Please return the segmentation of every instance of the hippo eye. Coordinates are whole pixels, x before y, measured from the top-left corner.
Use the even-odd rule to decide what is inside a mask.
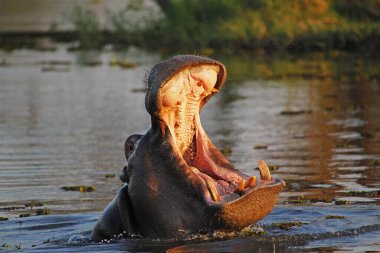
[[[131,152],[132,151],[134,150],[134,146],[133,143],[128,143],[126,149],[126,150]]]

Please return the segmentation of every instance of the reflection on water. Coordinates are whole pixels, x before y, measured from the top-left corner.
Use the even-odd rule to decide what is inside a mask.
[[[0,203],[1,207],[19,206],[32,201],[39,201],[56,212],[71,212],[101,210],[121,184],[118,178],[119,168],[124,164],[123,147],[124,140],[132,133],[145,131],[149,126],[149,120],[144,107],[144,93],[131,93],[132,89],[144,87],[142,80],[147,70],[156,59],[154,56],[136,58],[131,51],[130,59],[140,64],[134,70],[122,70],[108,65],[109,54],[98,55],[93,52],[68,54],[64,51],[53,53],[37,53],[30,51],[20,51],[10,54],[2,54],[10,66],[1,68],[0,81]],[[98,190],[93,193],[63,192],[60,187],[80,184],[95,185]],[[45,62],[54,62],[53,66],[65,64],[71,70],[67,72],[42,72]],[[84,62],[88,63],[96,61],[104,64],[90,67],[77,64]],[[116,178],[105,178],[105,174],[116,174]],[[11,217],[18,216],[19,212],[8,213]]]
[[[144,106],[143,80],[147,71],[160,58],[133,50],[119,55],[109,52],[89,52],[67,53],[63,47],[55,52],[39,52],[24,50],[9,52],[0,52],[0,81],[0,216],[11,219],[0,223],[6,229],[0,242],[21,243],[27,248],[53,238],[67,242],[70,234],[81,234],[86,238],[98,214],[77,214],[102,210],[121,185],[118,174],[124,163],[123,142],[132,133],[144,133],[149,127],[150,121]],[[311,226],[300,228],[299,233],[327,233],[334,222],[340,222],[339,227],[342,231],[379,224],[380,162],[380,86],[373,73],[367,75],[362,73],[365,78],[352,78],[351,69],[330,69],[331,63],[321,65],[310,60],[302,60],[303,69],[320,69],[320,75],[313,79],[313,70],[295,78],[294,70],[282,61],[268,63],[245,59],[240,62],[236,59],[224,59],[232,74],[223,91],[212,99],[202,113],[202,123],[208,134],[219,147],[230,147],[232,151],[230,158],[240,170],[251,175],[258,175],[256,161],[263,158],[271,165],[278,165],[272,174],[286,181],[288,185],[280,197],[279,206],[261,224],[268,224],[289,219],[309,222],[319,216],[331,214],[349,216],[345,221],[319,221],[317,228],[311,231]],[[257,248],[259,242],[241,238],[221,242],[192,245],[196,250],[200,247],[237,250],[241,247],[248,249]],[[18,218],[20,214],[34,214],[36,208],[24,208],[32,202],[38,202],[52,211],[53,216],[42,217]],[[16,240],[17,225],[23,232],[33,221],[43,235],[37,240],[27,232]],[[96,186],[96,191],[84,193],[62,191],[61,186],[90,185]],[[127,69],[109,64],[115,56],[137,64],[135,68]],[[273,74],[271,80],[255,79],[248,73],[256,73],[258,64],[260,70]],[[310,248],[335,244],[344,245],[336,238],[308,244]],[[176,247],[181,245],[165,245],[150,247],[146,241],[145,250]],[[370,241],[378,235],[379,228],[374,227],[366,238]],[[278,68],[285,68],[286,78],[278,78]],[[364,214],[356,219],[356,214],[366,212],[372,217],[370,225]],[[123,248],[136,251],[136,245],[127,243]],[[105,250],[116,250],[120,245],[107,246]],[[103,250],[105,246],[91,245],[85,250],[92,250],[98,246]],[[346,77],[336,78],[336,72],[345,73]],[[357,239],[357,247],[368,244]],[[297,203],[301,203],[312,208],[298,207]],[[78,213],[66,216],[55,216],[64,213]],[[355,63],[344,65],[362,66]],[[350,204],[342,208],[339,204]],[[275,250],[271,245],[265,248]],[[291,244],[296,251],[296,244]],[[44,222],[50,225],[43,227]]]

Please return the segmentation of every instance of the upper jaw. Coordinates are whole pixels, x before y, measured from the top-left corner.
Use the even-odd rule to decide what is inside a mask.
[[[197,124],[199,124],[199,112],[201,108],[201,103],[204,99],[217,91],[215,87],[220,69],[219,65],[201,65],[199,66],[189,67],[182,70],[171,77],[161,89],[160,93],[161,109],[160,114],[167,126],[168,126],[176,146],[182,156],[188,151],[196,133]]]

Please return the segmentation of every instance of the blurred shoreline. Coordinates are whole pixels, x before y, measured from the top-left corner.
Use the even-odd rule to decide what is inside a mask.
[[[131,46],[135,46],[145,50],[167,53],[192,53],[206,55],[255,53],[260,54],[282,53],[301,54],[308,52],[327,52],[338,51],[361,54],[366,57],[378,57],[380,50],[380,1],[302,0],[288,1],[268,0],[245,1],[229,0],[188,1],[156,0],[131,0],[127,1],[115,0],[108,1],[100,0],[63,1],[35,0],[2,0],[0,4],[0,48],[7,50],[19,48],[33,48],[41,50],[53,50],[52,43],[46,44],[46,41],[76,43],[71,50],[103,49],[108,46],[116,50],[124,50]],[[40,41],[45,41],[43,47]]]

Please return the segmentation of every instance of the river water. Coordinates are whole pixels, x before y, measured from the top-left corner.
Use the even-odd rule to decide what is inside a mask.
[[[9,219],[0,222],[0,251],[53,252],[104,251],[167,252],[301,252],[380,251],[380,85],[377,78],[355,78],[350,70],[341,75],[334,75],[342,69],[325,69],[326,64],[313,60],[289,60],[286,65],[283,61],[263,62],[253,57],[247,59],[216,57],[226,63],[230,76],[224,88],[205,107],[201,115],[205,130],[218,147],[232,150],[229,158],[240,170],[249,175],[258,175],[257,161],[263,159],[275,169],[271,174],[284,180],[287,184],[274,210],[253,229],[266,232],[256,236],[226,236],[170,241],[149,240],[140,238],[122,239],[106,244],[90,242],[90,232],[100,212],[122,186],[118,176],[125,162],[123,151],[124,140],[131,134],[144,132],[150,127],[150,120],[144,106],[144,78],[151,67],[160,60],[160,56],[132,49],[126,52],[68,52],[64,46],[59,46],[57,50],[50,52],[27,50],[0,51],[0,217]],[[94,185],[97,191],[89,192],[63,191],[62,186]],[[284,69],[302,66],[308,74],[295,75],[287,73],[277,74],[276,69]],[[115,66],[116,59],[137,64],[133,69]],[[363,64],[374,65],[357,59],[351,65],[366,68]],[[36,211],[45,208],[51,211],[49,215],[36,215]],[[251,75],[257,71],[270,71],[270,76]],[[277,223],[295,222],[286,230]],[[310,76],[310,69],[317,69],[318,75]],[[21,219],[19,215],[31,215]]]

